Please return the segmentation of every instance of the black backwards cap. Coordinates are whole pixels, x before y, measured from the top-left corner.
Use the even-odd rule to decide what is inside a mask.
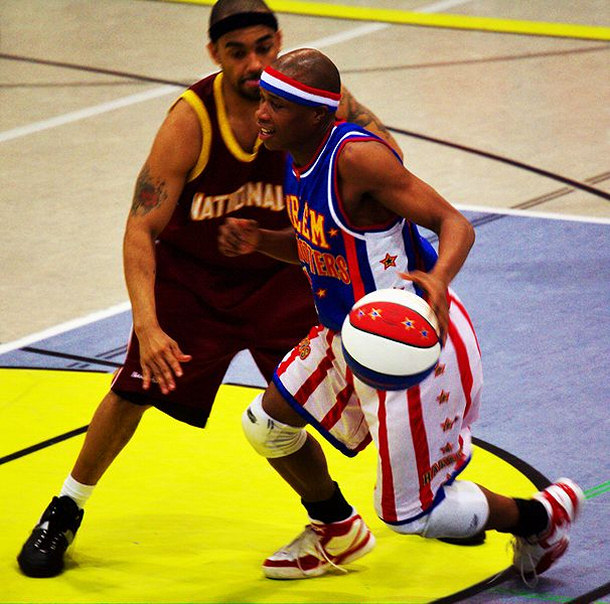
[[[210,26],[208,31],[210,40],[214,43],[223,35],[234,30],[257,25],[264,25],[269,27],[275,31],[278,31],[278,22],[274,14],[270,12],[243,12],[230,15],[218,21],[214,24]]]

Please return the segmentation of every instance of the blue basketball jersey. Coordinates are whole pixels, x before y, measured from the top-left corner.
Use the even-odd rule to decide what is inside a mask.
[[[289,218],[296,232],[300,262],[309,278],[320,322],[328,328],[339,331],[346,316],[355,302],[369,292],[383,288],[402,288],[421,294],[412,283],[401,278],[398,273],[416,270],[430,271],[437,259],[436,251],[420,234],[415,224],[399,216],[388,223],[370,227],[353,227],[343,209],[338,190],[336,162],[342,147],[349,142],[381,139],[354,124],[341,122],[335,126],[312,161],[302,168],[296,168],[289,158],[284,190]]]

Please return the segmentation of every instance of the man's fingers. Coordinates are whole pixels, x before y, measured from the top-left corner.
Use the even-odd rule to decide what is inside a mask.
[[[150,386],[151,380],[151,373],[147,366],[143,366],[142,368],[143,388],[144,390],[148,390]]]

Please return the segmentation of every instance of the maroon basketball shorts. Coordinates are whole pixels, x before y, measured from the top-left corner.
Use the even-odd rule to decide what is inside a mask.
[[[284,355],[302,338],[317,321],[309,287],[297,268],[288,266],[267,280],[262,286],[244,298],[243,289],[235,296],[240,301],[231,308],[215,308],[191,290],[174,281],[158,279],[156,286],[157,311],[159,322],[163,330],[178,343],[183,353],[192,355],[192,361],[182,364],[183,376],[176,379],[176,389],[165,396],[154,382],[146,392],[143,388],[138,339],[132,331],[124,366],[117,371],[111,387],[116,394],[136,404],[153,405],[170,416],[195,426],[204,427],[211,410],[214,399],[232,358],[243,349],[249,350],[262,374],[269,382],[275,368]],[[228,298],[226,289],[222,298]]]

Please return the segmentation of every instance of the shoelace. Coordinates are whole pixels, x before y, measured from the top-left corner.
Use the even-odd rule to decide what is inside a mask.
[[[538,575],[535,570],[536,566],[529,550],[526,550],[528,561],[533,570],[526,573],[524,569],[523,558],[524,551],[518,538],[514,537],[507,545],[507,548],[512,547],[513,551],[518,552],[521,561],[519,570],[522,581],[527,587],[532,588],[536,587],[538,580]]]
[[[52,532],[47,529],[41,529],[34,543],[36,548],[46,550],[56,550],[62,545],[60,540],[68,541],[68,540],[63,532],[57,531]]]
[[[321,545],[316,531],[311,525],[307,525],[302,533],[292,542],[286,548],[288,551],[293,545],[297,545],[296,550],[296,559],[299,570],[305,574],[305,572],[301,566],[300,561],[301,557],[307,554],[314,553],[326,561],[333,568],[345,574],[349,572],[344,568],[331,561],[327,553]]]

